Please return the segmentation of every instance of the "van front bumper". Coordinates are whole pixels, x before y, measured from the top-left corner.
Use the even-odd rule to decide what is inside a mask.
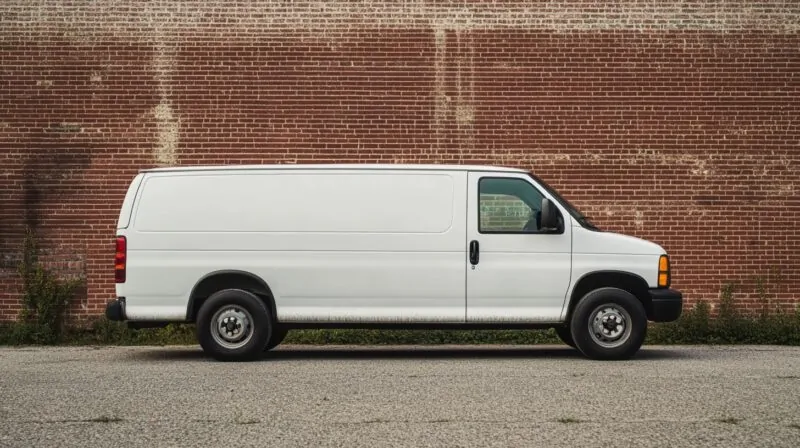
[[[677,320],[681,316],[683,305],[682,292],[672,289],[652,289],[649,291],[652,305],[648,318],[648,320],[655,322],[669,322]]]
[[[105,315],[108,320],[115,321],[122,321],[126,320],[125,311],[125,298],[121,297],[111,301],[107,303]]]

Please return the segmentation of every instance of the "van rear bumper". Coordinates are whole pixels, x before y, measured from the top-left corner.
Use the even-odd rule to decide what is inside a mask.
[[[655,322],[669,322],[677,320],[681,316],[683,305],[682,292],[672,289],[652,289],[649,291],[651,299],[652,307],[648,316],[648,320]]]
[[[111,301],[107,303],[105,314],[107,319],[114,321],[122,321],[126,320],[125,311],[125,297],[121,297]]]

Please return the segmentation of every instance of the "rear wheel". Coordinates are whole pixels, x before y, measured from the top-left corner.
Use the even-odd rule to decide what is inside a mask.
[[[216,359],[222,361],[242,361],[254,359],[271,338],[272,324],[268,309],[262,301],[255,295],[246,291],[235,289],[226,289],[218,292],[210,296],[203,304],[198,312],[197,327],[198,339],[203,350]]]
[[[640,348],[646,336],[647,320],[645,310],[641,302],[629,292],[616,288],[607,287],[595,290],[585,295],[575,307],[570,324],[571,333],[576,346],[584,355],[592,359],[605,360],[619,360],[631,358]]]
[[[561,341],[573,348],[575,348],[575,343],[570,332],[570,329],[568,325],[560,326],[554,327],[555,332]]]
[[[283,342],[288,333],[289,329],[278,328],[274,328],[268,342],[264,348],[264,351],[268,351],[276,347]]]

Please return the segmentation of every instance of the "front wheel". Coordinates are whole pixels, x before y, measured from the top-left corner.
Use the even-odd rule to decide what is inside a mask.
[[[641,302],[629,292],[616,288],[607,287],[592,291],[584,296],[575,307],[570,324],[570,328],[575,345],[588,358],[602,360],[618,360],[629,359],[639,350],[645,339],[647,327],[647,319],[645,310]]]
[[[203,350],[216,359],[222,361],[241,361],[253,359],[259,354],[270,339],[272,328],[271,319],[266,306],[258,297],[249,292],[236,289],[227,289],[214,294],[205,301],[198,312],[197,327],[198,339]]]

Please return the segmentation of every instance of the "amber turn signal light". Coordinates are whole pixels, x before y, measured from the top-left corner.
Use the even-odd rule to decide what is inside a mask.
[[[659,259],[658,282],[658,287],[669,287],[670,283],[670,273],[669,260],[667,255],[661,255]]]

